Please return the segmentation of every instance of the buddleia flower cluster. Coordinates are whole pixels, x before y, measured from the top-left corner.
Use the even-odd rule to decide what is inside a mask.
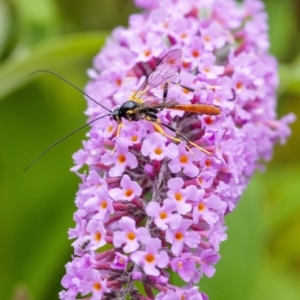
[[[225,215],[234,210],[254,171],[263,168],[263,162],[271,159],[273,146],[277,141],[284,143],[290,132],[288,124],[293,121],[293,115],[288,115],[279,120],[276,116],[277,61],[267,53],[269,47],[267,18],[262,2],[257,0],[245,0],[242,4],[231,0],[135,0],[136,5],[145,10],[141,13],[130,15],[128,28],[119,27],[115,29],[104,47],[94,60],[93,68],[87,71],[91,79],[85,90],[88,95],[110,110],[128,101],[163,57],[176,49],[182,53],[178,73],[168,88],[168,95],[179,104],[204,104],[218,106],[222,112],[218,115],[211,116],[166,109],[157,113],[159,120],[176,129],[193,144],[180,137],[167,128],[159,133],[153,123],[146,120],[130,121],[123,119],[121,128],[111,115],[92,122],[87,141],[83,141],[83,148],[74,155],[75,166],[71,169],[82,179],[75,201],[77,209],[74,215],[75,228],[69,230],[69,238],[73,239],[74,255],[66,267],[66,274],[62,280],[63,290],[60,294],[60,299],[122,299],[126,298],[144,300],[209,299],[199,288],[198,284],[203,276],[212,277],[215,272],[215,264],[220,260],[219,249],[220,243],[226,239]],[[108,113],[104,108],[87,98],[88,107],[86,112],[90,121]],[[171,283],[170,276],[176,272],[186,285],[179,287]],[[87,172],[79,171],[83,166],[89,167]]]

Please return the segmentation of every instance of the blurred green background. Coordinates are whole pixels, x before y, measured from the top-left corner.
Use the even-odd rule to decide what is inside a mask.
[[[68,85],[48,74],[39,74],[28,76],[33,71],[44,68],[57,72],[83,88],[87,81],[86,70],[91,67],[93,58],[102,46],[109,31],[117,25],[126,25],[129,14],[136,11],[131,0],[89,0],[85,1],[57,0],[0,0],[0,206],[0,299],[27,300],[32,299],[39,300],[58,299],[57,293],[61,290],[60,281],[65,272],[64,266],[70,259],[72,251],[67,235],[68,228],[73,227],[74,197],[78,187],[79,179],[68,171],[72,165],[71,155],[80,148],[85,132],[80,132],[52,150],[24,174],[23,169],[46,147],[85,122],[85,102],[82,95]],[[285,147],[276,146],[272,162],[268,163],[266,173],[255,175],[235,212],[227,217],[229,239],[221,245],[222,258],[217,267],[216,275],[210,279],[202,279],[200,288],[209,295],[211,300],[228,299],[300,300],[300,140],[299,120],[291,125],[293,134]],[[265,0],[270,22],[271,51],[280,61],[281,86],[279,90],[278,115],[282,116],[291,111],[299,116],[300,84],[300,0]]]

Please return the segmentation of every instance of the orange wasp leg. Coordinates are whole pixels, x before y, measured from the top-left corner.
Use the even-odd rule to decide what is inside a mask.
[[[115,140],[117,140],[118,137],[120,133],[121,129],[124,125],[123,123],[119,123],[118,126],[117,132]],[[111,150],[111,155],[113,155],[113,152],[114,154],[116,147],[116,143],[115,145],[112,151]]]
[[[168,138],[178,143],[182,142],[182,139],[178,138],[176,138],[166,133],[163,129],[158,123],[151,121],[158,132]],[[159,123],[168,128],[174,132],[177,133],[176,129],[172,128],[174,127],[169,128],[169,126],[167,127],[166,124],[159,122]],[[186,145],[186,147],[192,155],[194,155],[191,149],[191,148]],[[190,141],[181,134],[179,134],[182,138],[190,143]]]
[[[161,134],[170,139],[178,143],[180,143],[182,140],[178,138],[176,138],[172,136],[167,134],[159,124],[153,121],[151,121],[156,130]]]
[[[187,141],[188,143],[197,148],[201,151],[209,155],[213,155],[211,153],[198,145],[194,143],[179,132],[177,129],[170,126],[166,124],[159,122],[153,122],[152,120],[152,123],[158,132],[170,139],[177,142],[181,142],[183,140]],[[164,126],[174,132],[182,138],[175,138],[167,134],[160,125],[160,124]],[[186,147],[191,153],[193,156],[193,153],[191,149],[186,145]]]

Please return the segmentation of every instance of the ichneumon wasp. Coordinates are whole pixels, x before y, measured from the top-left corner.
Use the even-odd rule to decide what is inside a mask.
[[[41,71],[51,73],[69,84],[81,92],[92,101],[99,105],[110,113],[101,116],[76,129],[53,144],[46,149],[23,171],[25,171],[30,167],[47,152],[56,145],[76,132],[102,118],[110,116],[118,123],[117,138],[120,132],[122,125],[122,119],[133,121],[145,120],[150,121],[158,132],[170,139],[177,142],[185,141],[191,145],[199,149],[206,154],[211,155],[211,153],[193,142],[182,134],[175,128],[160,121],[157,114],[164,109],[178,110],[190,113],[209,115],[218,115],[222,112],[217,106],[206,104],[180,104],[176,101],[172,100],[168,100],[168,91],[172,85],[178,85],[189,91],[194,92],[195,90],[189,87],[184,86],[174,81],[177,73],[179,72],[182,58],[182,49],[174,49],[167,53],[156,65],[136,92],[132,95],[130,100],[125,101],[122,105],[110,110],[95,100],[66,79],[59,75],[47,70],[40,70],[33,73]],[[167,134],[162,127],[167,128],[178,136],[177,138]]]

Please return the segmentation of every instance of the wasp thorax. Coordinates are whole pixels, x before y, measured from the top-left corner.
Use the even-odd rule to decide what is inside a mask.
[[[130,111],[131,111],[139,107],[139,104],[137,102],[130,100],[125,102],[121,105],[120,109],[121,113],[121,114],[126,115],[127,112]]]
[[[139,104],[137,102],[130,100],[125,102],[119,107],[117,107],[113,110],[112,115],[115,121],[120,122],[121,122],[122,118],[127,119],[131,121],[136,121],[140,119],[141,118],[137,118],[136,112],[135,109],[139,107]]]

